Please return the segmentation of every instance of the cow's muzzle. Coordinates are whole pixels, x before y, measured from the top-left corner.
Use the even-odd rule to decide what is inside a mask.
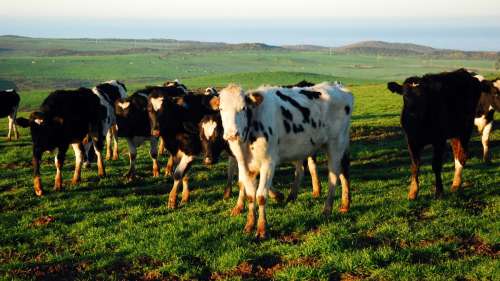
[[[157,137],[161,136],[160,135],[160,131],[158,130],[152,130],[151,132],[152,136]]]
[[[207,165],[212,165],[213,163],[213,159],[209,157],[205,157],[203,161],[204,164]]]

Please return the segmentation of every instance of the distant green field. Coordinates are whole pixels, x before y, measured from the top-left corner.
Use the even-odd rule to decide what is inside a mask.
[[[188,54],[178,50],[160,60],[160,54],[150,54],[49,57],[39,55],[45,41],[59,48],[92,49],[92,43],[50,40],[33,43],[19,38],[18,50],[0,53],[0,83],[15,82],[22,94],[22,115],[35,108],[52,89],[63,87],[91,86],[100,81],[111,79],[123,79],[131,91],[149,84],[156,84],[168,79],[180,78],[188,87],[224,86],[233,81],[249,89],[262,84],[292,84],[304,79],[311,81],[339,80],[348,85],[355,97],[351,134],[352,209],[347,215],[334,211],[329,219],[321,215],[327,183],[326,161],[322,155],[319,162],[323,191],[321,199],[311,198],[310,178],[306,177],[296,202],[282,205],[271,200],[268,205],[269,239],[259,242],[242,232],[246,216],[230,217],[230,211],[236,200],[236,185],[233,190],[233,199],[222,201],[227,161],[208,167],[197,161],[190,172],[192,201],[176,210],[166,209],[167,194],[172,186],[172,178],[150,178],[151,162],[148,155],[148,143],[139,149],[137,168],[141,179],[128,183],[122,177],[128,166],[126,143],[120,139],[120,160],[107,162],[108,177],[99,181],[95,169],[84,170],[82,185],[72,187],[69,182],[74,164],[73,152],[69,152],[63,174],[65,189],[61,192],[51,191],[54,172],[52,156],[46,153],[41,172],[47,195],[41,198],[35,196],[32,188],[31,143],[29,130],[21,129],[21,141],[5,142],[6,119],[0,119],[0,280],[365,280],[497,280],[500,275],[499,251],[500,247],[500,130],[495,131],[492,137],[493,164],[487,165],[480,162],[481,144],[476,133],[472,139],[470,157],[464,170],[465,189],[463,194],[450,194],[449,189],[453,175],[451,153],[447,152],[443,175],[445,198],[438,200],[433,198],[433,175],[430,165],[431,150],[426,150],[423,156],[420,198],[413,203],[406,200],[410,171],[404,136],[399,126],[399,115],[402,103],[401,97],[386,91],[386,81],[413,75],[465,67],[495,76],[489,61],[457,61],[443,60],[421,61],[417,58],[381,58],[365,56],[340,56],[317,53],[271,51],[199,52]],[[292,183],[293,167],[284,163],[277,170],[273,186],[287,194]],[[101,50],[119,50],[124,42],[113,42]],[[333,204],[339,204],[340,190]]]

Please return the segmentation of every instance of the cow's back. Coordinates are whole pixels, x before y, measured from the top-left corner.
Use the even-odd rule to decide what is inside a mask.
[[[0,91],[0,118],[6,117],[7,116],[12,113],[13,109],[19,105],[20,99],[20,98],[16,91],[12,90],[8,90],[4,91]]]

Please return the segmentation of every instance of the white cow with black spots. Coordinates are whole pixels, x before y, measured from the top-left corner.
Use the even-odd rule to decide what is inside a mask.
[[[259,210],[256,235],[259,239],[266,237],[266,221],[265,206],[276,166],[281,162],[294,161],[302,161],[316,152],[322,150],[326,152],[328,158],[329,182],[328,195],[323,212],[327,215],[331,213],[334,190],[339,178],[342,184],[342,198],[340,212],[348,212],[350,204],[349,179],[349,131],[351,115],[353,107],[353,95],[341,85],[324,82],[310,87],[302,88],[262,87],[246,93],[239,86],[229,85],[220,92],[220,109],[224,131],[224,139],[228,140],[230,148],[238,162],[239,180],[244,186],[248,202],[248,214],[245,232],[251,232],[256,224],[255,200],[258,204]],[[256,188],[256,177],[259,173],[259,182]]]

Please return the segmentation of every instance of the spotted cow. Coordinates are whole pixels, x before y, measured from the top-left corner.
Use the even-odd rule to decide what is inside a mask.
[[[248,204],[248,213],[245,232],[251,232],[255,226],[256,215],[255,202],[258,206],[257,237],[263,239],[266,235],[266,219],[265,208],[275,169],[280,162],[295,161],[301,162],[309,156],[321,150],[325,151],[328,157],[329,185],[328,195],[323,212],[327,215],[331,213],[334,190],[339,178],[342,184],[342,193],[341,212],[348,212],[350,205],[349,176],[349,131],[351,115],[353,108],[353,95],[341,85],[324,82],[313,86],[304,88],[262,87],[246,93],[238,85],[229,85],[220,92],[220,109],[224,131],[224,139],[228,140],[230,148],[238,163],[239,181],[244,186]],[[258,189],[255,188],[256,174],[259,174]]]
[[[55,159],[56,172],[54,189],[59,190],[63,187],[61,171],[69,145],[71,144],[75,154],[75,168],[72,183],[79,184],[81,177],[81,169],[83,158],[83,143],[92,142],[97,155],[101,155],[106,132],[103,128],[103,120],[107,115],[107,110],[98,97],[90,88],[80,88],[76,90],[58,90],[50,94],[43,102],[39,110],[31,113],[29,119],[17,117],[16,122],[23,127],[30,127],[33,146],[34,189],[37,196],[43,196],[42,182],[40,176],[40,164],[43,152],[58,150]],[[98,158],[98,176],[105,177],[104,165],[101,158]]]
[[[425,145],[433,145],[432,169],[435,175],[436,197],[442,196],[443,190],[441,174],[442,168],[443,156],[447,140],[451,138],[451,142],[455,160],[455,173],[451,190],[456,191],[461,187],[462,179],[461,174],[467,159],[468,145],[474,123],[474,117],[481,92],[481,83],[463,68],[455,71],[436,74],[428,74],[421,77],[408,77],[401,86],[396,82],[389,82],[387,86],[390,91],[403,96],[403,107],[401,115],[401,124],[405,132],[411,161],[411,181],[408,199],[413,200],[417,198],[419,187],[418,175],[421,162],[421,152]]]
[[[201,119],[206,115],[214,113],[211,103],[213,96],[207,95],[202,95],[188,94],[178,99],[174,99],[160,92],[152,92],[148,98],[148,109],[151,126],[151,134],[156,137],[161,136],[164,142],[166,150],[177,159],[177,165],[173,174],[174,182],[172,189],[169,195],[168,204],[168,208],[176,208],[177,204],[177,190],[180,183],[183,183],[182,202],[185,203],[189,200],[189,195],[188,178],[185,176],[189,169],[194,158],[200,153],[201,149],[199,134],[197,127]]]
[[[16,120],[17,112],[19,106],[20,98],[19,94],[13,89],[8,90],[0,91],[0,118],[8,117],[8,134],[7,138],[10,142],[12,131],[15,135],[16,139],[19,139],[19,133],[18,133],[15,120]]]
[[[491,163],[491,154],[489,150],[489,138],[493,130],[494,116],[495,111],[500,111],[500,78],[490,81],[479,75],[474,75],[480,82],[481,80],[482,91],[476,110],[474,123],[481,137],[481,141],[483,146],[483,161],[486,163]]]

